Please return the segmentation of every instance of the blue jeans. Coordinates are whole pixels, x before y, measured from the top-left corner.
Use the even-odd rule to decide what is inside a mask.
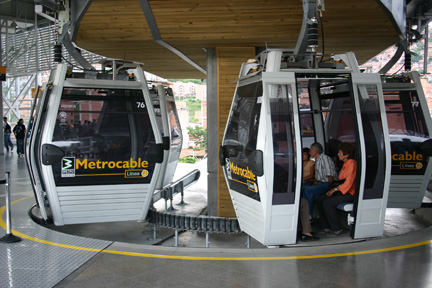
[[[18,155],[20,154],[24,154],[24,139],[16,139],[17,143],[17,151]]]
[[[328,187],[328,183],[326,182],[318,182],[318,184],[314,186],[307,185],[302,188],[303,196],[308,202],[309,204],[309,214],[312,218],[313,210],[313,202],[321,195],[325,193],[329,190]]]
[[[9,133],[5,133],[4,136],[4,142],[5,148],[6,148],[8,152],[10,150],[8,149],[13,149],[13,144],[11,140],[11,134]]]

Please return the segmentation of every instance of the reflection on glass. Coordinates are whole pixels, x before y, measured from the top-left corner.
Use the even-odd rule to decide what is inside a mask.
[[[258,82],[247,85],[238,87],[236,93],[223,144],[225,148],[227,162],[224,168],[229,180],[229,184],[230,188],[249,197],[259,200],[259,196],[256,181],[256,176],[251,172],[248,158],[252,152],[256,150],[256,143],[259,124],[261,104],[262,100],[262,82]]]
[[[58,112],[52,140],[53,144],[63,149],[66,157],[74,157],[78,163],[94,163],[95,166],[77,165],[81,170],[81,174],[74,177],[62,177],[60,164],[52,166],[57,185],[80,185],[130,183],[149,183],[154,167],[154,163],[135,165],[136,162],[143,163],[147,160],[146,152],[155,141],[148,113],[141,90],[101,89],[71,88],[64,88]],[[126,170],[131,170],[136,167],[142,170],[146,170],[150,174],[144,177],[126,177]]]
[[[296,167],[297,167],[296,158],[296,150],[295,133],[293,113],[293,99],[291,85],[274,85],[269,88],[270,93],[270,108],[273,139],[274,163],[273,197],[272,202],[274,205],[283,204],[293,204],[295,199]]]
[[[423,157],[422,153],[420,149],[420,144],[429,139],[424,116],[420,104],[416,90],[406,91],[384,91],[384,96],[386,111],[391,146],[392,158],[392,175],[424,175],[429,157]]]
[[[360,85],[358,90],[362,121],[366,156],[366,168],[365,183],[363,199],[375,199],[382,198],[383,194],[384,180],[385,171],[386,167],[385,162],[385,151],[383,129],[381,117],[378,100],[378,94],[376,85]]]
[[[168,117],[169,124],[171,137],[171,150],[169,162],[176,161],[178,161],[179,156],[181,151],[182,143],[182,133],[180,125],[180,123],[175,105],[175,103],[171,101],[167,101],[167,105]]]

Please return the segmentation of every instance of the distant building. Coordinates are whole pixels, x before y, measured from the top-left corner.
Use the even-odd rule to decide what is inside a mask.
[[[177,97],[183,98],[188,97],[196,97],[196,86],[197,84],[191,82],[185,83],[178,81],[176,82],[174,82],[173,87],[174,96]]]
[[[208,128],[207,127],[207,100],[202,100],[201,103],[201,109],[197,111],[195,111],[195,113],[194,117],[200,120],[199,121],[199,122],[204,129]]]
[[[206,84],[195,84],[196,86],[196,98],[200,100],[205,100],[207,96],[207,88]]]

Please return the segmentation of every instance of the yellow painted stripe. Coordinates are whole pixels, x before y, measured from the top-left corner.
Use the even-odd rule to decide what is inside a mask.
[[[87,174],[75,175],[75,177],[79,177],[94,176],[108,176],[119,175],[123,176],[125,174],[123,173],[112,173],[110,174]]]
[[[37,238],[30,236],[12,229],[12,234],[28,240],[48,245],[70,249],[85,251],[98,252],[120,255],[139,257],[168,259],[187,260],[216,260],[233,261],[246,260],[250,261],[275,260],[288,260],[311,259],[325,258],[342,257],[360,255],[388,252],[412,248],[431,244],[432,240],[431,240],[405,245],[386,248],[351,252],[329,254],[325,254],[302,256],[288,256],[266,257],[214,257],[182,256],[165,255],[155,254],[151,254],[131,252],[122,251],[106,250],[96,249],[58,243]],[[0,210],[0,226],[6,230],[6,224],[3,220],[3,215],[6,208],[4,205]],[[17,200],[11,203],[13,205],[21,201],[31,198],[31,196]]]
[[[235,181],[242,184],[247,185],[247,183],[239,181],[240,180],[232,179],[232,181]]]

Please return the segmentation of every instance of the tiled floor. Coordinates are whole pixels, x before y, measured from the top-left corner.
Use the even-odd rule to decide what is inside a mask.
[[[151,245],[153,234],[144,223],[114,223],[55,229],[79,235],[73,236],[39,226],[30,220],[27,212],[34,202],[23,158],[10,154],[5,155],[5,165],[0,165],[0,176],[4,170],[11,171],[12,179],[11,183],[12,201],[19,200],[12,205],[13,232],[22,237],[22,241],[14,244],[0,243],[0,287],[182,287],[379,287],[432,287],[432,229],[408,210],[398,209],[388,211],[385,236],[377,239],[342,244],[323,239],[310,245],[299,244],[283,248],[270,249],[252,241],[252,250],[245,247],[246,235],[210,235],[210,248],[205,248],[205,235],[197,232],[185,232],[180,235],[179,242],[185,247],[172,247],[174,230],[158,228],[159,245]],[[197,188],[191,190],[186,201],[191,205],[181,209],[203,209],[200,205],[206,193],[202,181]],[[0,205],[4,206],[4,188],[0,187]],[[3,221],[0,237],[6,233]],[[4,218],[4,207],[0,212]]]

